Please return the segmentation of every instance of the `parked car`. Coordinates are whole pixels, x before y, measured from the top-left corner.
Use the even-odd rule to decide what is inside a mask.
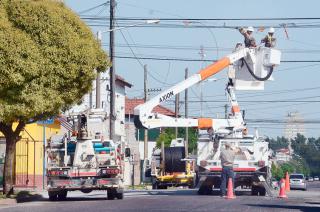
[[[308,180],[309,182],[313,182],[314,181],[313,177],[309,177]]]
[[[298,189],[307,190],[307,184],[305,178],[305,176],[304,175],[299,173],[294,173],[296,174],[290,174],[290,178],[289,176],[290,182],[290,188],[293,189]]]
[[[314,181],[319,181],[319,177],[317,176],[315,176],[314,179]]]

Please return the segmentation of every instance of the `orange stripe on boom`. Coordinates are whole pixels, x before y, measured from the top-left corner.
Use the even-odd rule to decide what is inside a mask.
[[[228,57],[226,57],[221,59],[215,63],[201,70],[199,73],[201,76],[201,80],[207,79],[209,77],[217,73],[222,70],[229,65],[230,65],[230,61]]]
[[[207,129],[212,127],[213,123],[212,119],[208,118],[199,118],[198,121],[198,128],[201,129]]]
[[[232,106],[232,113],[235,113],[240,112],[240,107],[238,106]]]

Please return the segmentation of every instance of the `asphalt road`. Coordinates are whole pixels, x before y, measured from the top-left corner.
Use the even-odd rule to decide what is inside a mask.
[[[164,212],[181,211],[241,211],[296,211],[320,211],[320,182],[311,182],[308,191],[299,191],[295,190],[288,193],[288,199],[281,199],[270,197],[250,196],[248,191],[238,191],[236,200],[227,200],[220,197],[217,192],[212,195],[206,196],[200,196],[196,194],[196,190],[165,190],[149,191],[145,190],[137,191],[126,191],[124,200],[106,200],[106,192],[94,192],[87,194],[83,194],[80,192],[69,192],[67,201],[57,202],[52,202],[48,201],[46,194],[43,192],[43,199],[33,202],[23,203],[19,203],[15,205],[0,205],[0,212],[5,211],[16,212],[45,212],[49,211],[60,212],[69,212],[74,211],[79,212],[104,211],[130,211],[134,212],[147,211],[149,212],[154,211]]]

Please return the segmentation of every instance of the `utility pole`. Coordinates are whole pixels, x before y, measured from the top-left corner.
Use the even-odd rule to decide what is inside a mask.
[[[226,104],[224,105],[225,111],[225,119],[229,118],[228,117],[228,104]]]
[[[188,132],[188,127],[186,127],[185,130],[185,155],[187,158],[188,154],[188,137],[189,139]],[[185,118],[188,118],[188,89],[185,89]],[[185,71],[185,79],[189,78],[188,77],[188,68],[186,68]]]
[[[100,79],[101,81],[101,76],[100,72],[97,71],[96,82],[96,108],[100,108],[101,106],[101,86]],[[103,32],[99,31],[97,33],[97,38],[100,43],[101,46],[102,40],[102,33]],[[90,91],[91,99],[89,101],[91,100],[92,101],[92,94]],[[92,106],[92,102],[91,103]]]
[[[115,70],[114,63],[115,65],[114,56],[114,16],[115,0],[110,0],[110,28],[109,26],[110,32],[110,40],[109,42],[110,46],[109,53],[111,65],[110,70],[110,116],[110,139],[112,140],[114,139],[115,131]]]
[[[148,158],[148,131],[146,128],[144,131],[144,160]],[[144,101],[146,102],[148,98],[147,83],[147,65],[144,65]]]
[[[181,95],[177,94],[176,93],[175,100],[175,117],[178,118],[179,114],[179,96]],[[175,136],[177,139],[178,135],[178,127],[175,127]]]

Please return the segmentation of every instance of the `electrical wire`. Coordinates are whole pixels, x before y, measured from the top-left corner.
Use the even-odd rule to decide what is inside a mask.
[[[178,58],[160,57],[134,57],[117,55],[114,57],[124,59],[136,59],[138,58],[142,60],[150,60],[167,61],[172,61],[189,62],[215,62],[218,60],[211,60],[207,59],[201,60],[201,59],[183,58]],[[320,63],[320,60],[283,60],[280,62],[285,63]]]
[[[92,11],[102,6],[104,6],[108,5],[108,2],[104,3],[103,3],[88,9],[78,12],[79,15]]]

